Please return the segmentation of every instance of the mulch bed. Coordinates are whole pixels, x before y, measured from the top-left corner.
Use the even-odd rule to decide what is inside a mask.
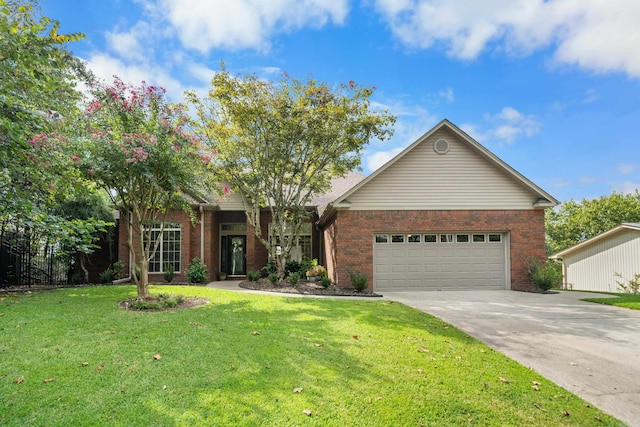
[[[264,291],[269,292],[285,293],[311,295],[338,296],[376,297],[381,297],[383,296],[369,291],[359,292],[350,287],[343,287],[333,284],[327,288],[323,288],[320,284],[313,282],[301,281],[296,285],[292,285],[287,282],[278,282],[274,284],[264,277],[256,281],[244,281],[239,284],[240,287],[247,289]]]

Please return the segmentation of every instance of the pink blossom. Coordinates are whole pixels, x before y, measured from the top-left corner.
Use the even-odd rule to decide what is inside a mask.
[[[81,160],[80,157],[73,155],[75,156],[72,156],[71,160],[75,162],[77,162]]]

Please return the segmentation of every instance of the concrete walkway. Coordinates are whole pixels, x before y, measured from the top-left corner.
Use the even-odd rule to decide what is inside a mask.
[[[385,298],[404,303],[440,318],[540,374],[631,426],[640,426],[640,311],[582,302],[580,298],[600,296],[592,293],[562,292],[551,294],[539,294],[510,291],[486,291],[444,292],[385,292]]]
[[[604,411],[632,426],[640,426],[640,311],[619,308],[582,302],[581,298],[599,296],[593,293],[563,292],[551,294],[539,294],[510,291],[469,291],[463,292],[386,292],[383,298],[403,303],[433,315],[451,324],[577,395]],[[237,281],[211,282],[208,287],[244,292],[268,294],[274,293],[241,289]],[[301,297],[297,294],[278,294]]]

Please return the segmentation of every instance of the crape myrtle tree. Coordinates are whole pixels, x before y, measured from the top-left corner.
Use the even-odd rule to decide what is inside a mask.
[[[640,222],[640,193],[637,189],[634,193],[624,194],[614,192],[610,195],[592,199],[585,199],[579,202],[572,200],[563,203],[556,209],[550,209],[545,212],[545,225],[547,237],[547,249],[549,254],[555,253],[586,240],[625,222]]]
[[[87,74],[82,63],[71,55],[65,48],[68,43],[80,40],[84,37],[81,33],[60,34],[58,21],[39,15],[37,0],[0,0],[0,232],[16,235],[27,236],[33,241],[59,244],[67,252],[91,252],[98,233],[103,230],[107,222],[102,219],[88,218],[66,218],[55,211],[58,205],[72,199],[78,194],[87,192],[83,181],[71,165],[68,140],[64,136],[68,131],[66,119],[75,115],[81,94],[76,88],[76,83],[86,80]]]
[[[375,88],[364,87],[351,82],[333,87],[313,79],[299,80],[284,73],[278,82],[267,82],[252,74],[235,76],[225,69],[224,64],[212,80],[212,86],[206,97],[200,98],[193,93],[187,93],[187,100],[196,107],[197,124],[200,132],[217,153],[217,178],[228,185],[241,197],[248,222],[276,265],[279,277],[284,278],[286,264],[304,223],[310,218],[310,212],[305,208],[314,196],[328,190],[332,178],[344,176],[347,172],[359,167],[364,148],[372,138],[383,140],[391,136],[395,118],[386,111],[376,111],[371,108],[370,98]],[[270,235],[265,235],[260,226],[260,211],[266,208],[271,212]]]
[[[127,245],[133,260],[138,268],[132,268],[137,288],[138,299],[148,298],[148,265],[158,247],[152,244],[152,225],[160,226],[160,234],[168,211],[172,208],[182,208],[191,213],[195,221],[186,195],[198,196],[208,188],[205,170],[210,165],[213,153],[195,136],[187,128],[186,106],[167,102],[164,89],[144,82],[139,86],[126,84],[116,77],[112,84],[97,83],[91,90],[93,97],[86,109],[86,133],[73,159],[82,171],[109,194],[113,206],[121,212],[120,218],[128,233]]]

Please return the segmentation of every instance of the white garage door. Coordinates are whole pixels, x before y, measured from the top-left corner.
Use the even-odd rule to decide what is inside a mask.
[[[445,290],[491,290],[506,289],[506,239],[503,233],[428,233],[384,233],[374,235],[374,291]]]

